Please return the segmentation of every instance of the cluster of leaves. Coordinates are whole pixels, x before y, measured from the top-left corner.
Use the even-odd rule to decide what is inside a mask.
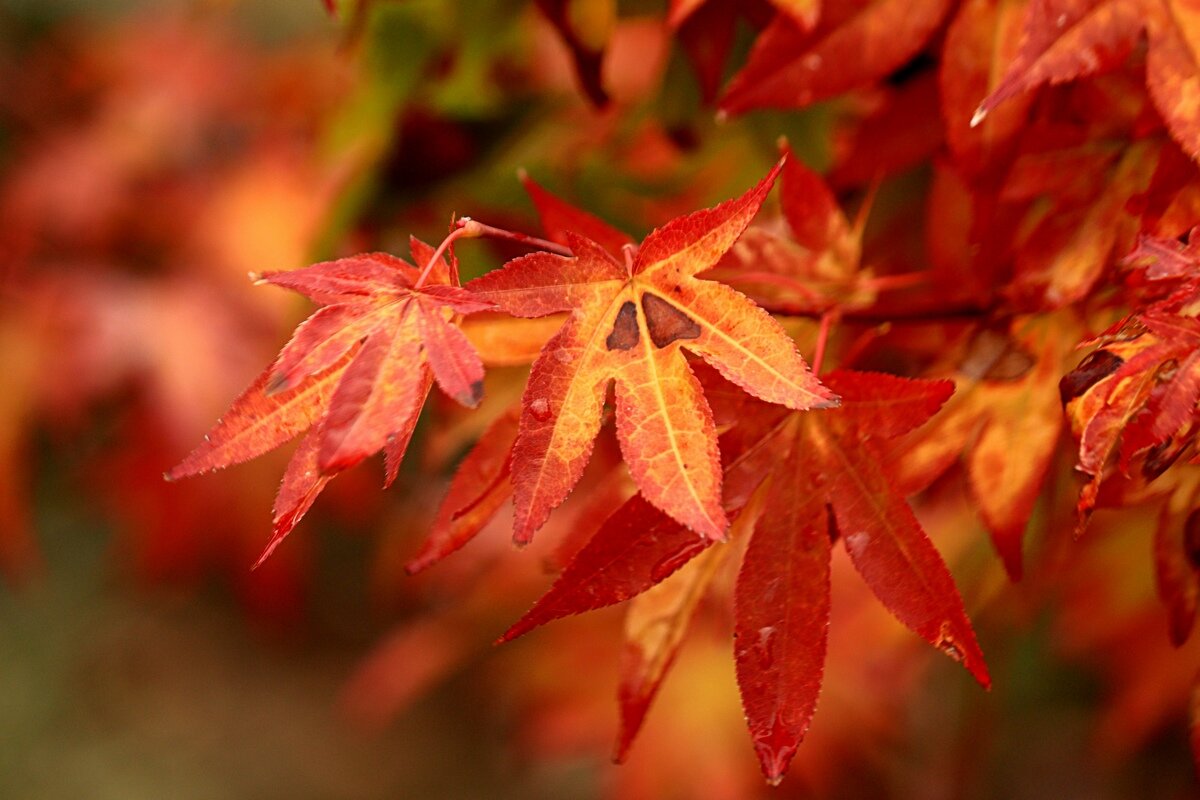
[[[549,236],[567,241],[569,255],[535,251],[459,288],[456,264],[414,239],[412,254],[423,270],[386,254],[355,256],[261,278],[304,293],[322,305],[191,455],[168,474],[172,480],[249,459],[310,429],[291,461],[275,505],[275,532],[263,558],[289,533],[333,475],[385,449],[388,485],[394,480],[432,382],[465,406],[481,400],[483,367],[454,318],[493,307],[525,318],[570,312],[532,366],[519,410],[488,431],[464,463],[431,538],[412,568],[423,567],[458,548],[480,530],[488,514],[470,514],[488,494],[495,512],[496,481],[509,479],[515,504],[514,541],[526,544],[580,479],[599,430],[609,386],[621,454],[640,493],[610,516],[566,568],[556,585],[504,638],[512,638],[543,622],[638,596],[681,570],[669,603],[681,626],[729,548],[730,516],[755,529],[737,584],[737,663],[750,724],[766,775],[780,780],[815,710],[828,628],[830,536],[843,535],[854,563],[880,599],[907,625],[964,664],[986,686],[990,679],[950,574],[884,467],[883,442],[908,433],[931,416],[953,391],[953,384],[842,370],[816,381],[779,322],[727,284],[695,277],[716,265],[749,226],[787,160],[740,198],[671,221],[636,246],[620,233],[536,188]],[[639,649],[622,686],[624,725],[620,754],[629,745],[681,639],[662,640],[657,624],[629,643]],[[740,402],[739,422],[724,424],[726,444],[718,449],[716,419],[684,348],[711,364],[707,383],[730,381],[762,403]],[[476,233],[479,225],[465,220],[456,233]],[[804,168],[794,167],[791,180],[811,181]],[[746,506],[760,490],[765,493],[756,512]],[[798,231],[811,221],[799,215],[791,223]],[[839,406],[815,418],[807,411]],[[723,545],[694,562],[713,542]]]
[[[299,270],[261,274],[260,281],[299,291],[320,306],[193,453],[169,473],[178,478],[248,460],[304,434],[285,473],[264,558],[285,538],[336,474],[383,450],[388,484],[395,480],[434,383],[461,405],[480,408],[477,433],[409,570],[419,572],[467,544],[512,500],[514,540],[527,544],[578,484],[593,496],[555,556],[562,573],[548,592],[503,637],[510,639],[553,619],[629,601],[620,683],[619,758],[625,755],[707,597],[731,610],[737,680],[758,759],[769,781],[781,779],[811,723],[824,675],[836,550],[840,545],[866,586],[895,617],[988,685],[988,671],[958,590],[909,500],[959,469],[1009,576],[1023,576],[1026,527],[1041,507],[1044,526],[1060,525],[1045,491],[1068,424],[1078,441],[1080,532],[1096,507],[1162,504],[1154,555],[1175,643],[1189,639],[1200,591],[1200,532],[1194,442],[1200,380],[1199,255],[1187,232],[1200,220],[1200,126],[1194,101],[1200,20],[1177,0],[857,0],[853,2],[677,0],[659,21],[693,69],[696,94],[727,122],[760,109],[784,109],[784,126],[818,112],[828,119],[824,178],[789,151],[760,183],[735,200],[688,214],[715,190],[700,177],[654,220],[663,223],[640,242],[525,179],[546,239],[532,239],[461,219],[439,249],[411,240],[412,263],[381,253],[336,258]],[[531,3],[560,38],[586,97],[612,116],[628,111],[614,76],[623,27],[612,2]],[[413,167],[385,162],[392,121],[370,118],[412,92],[418,75],[382,64],[379,82],[354,97],[348,117],[371,132],[353,143],[344,174]],[[454,242],[488,233],[533,249],[472,281],[460,281]],[[403,4],[329,2],[357,38],[404,18]],[[720,134],[676,121],[647,151]],[[502,373],[523,397],[511,404],[484,379]],[[754,221],[778,177],[781,214]],[[465,54],[450,71],[461,81],[477,80]],[[436,64],[436,48],[414,35],[413,52]],[[589,462],[615,485],[583,479]],[[408,119],[405,133],[421,143],[420,123]],[[811,372],[796,345],[813,351]],[[453,138],[434,124],[433,140]]]

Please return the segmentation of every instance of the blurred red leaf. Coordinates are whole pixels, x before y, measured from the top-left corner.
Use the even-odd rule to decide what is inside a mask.
[[[407,569],[411,574],[425,569],[463,546],[479,532],[511,494],[510,470],[512,449],[517,435],[520,406],[514,405],[500,415],[484,432],[460,465],[432,524],[429,535],[419,552],[408,562]]]
[[[824,6],[820,23],[809,32],[797,26],[794,18],[780,13],[757,39],[745,67],[732,79],[718,105],[726,113],[737,114],[758,108],[798,108],[871,83],[897,69],[919,52],[942,21],[951,3],[947,0],[856,0]]]
[[[979,123],[1003,101],[1042,85],[1060,83],[1115,68],[1127,58],[1144,31],[1147,37],[1146,82],[1152,98],[1173,136],[1193,158],[1200,158],[1200,111],[1193,100],[1194,84],[1200,77],[1191,36],[1200,22],[1200,13],[1184,0],[1046,0],[1029,4],[1024,24],[1020,48],[995,89],[981,102],[972,122]]]

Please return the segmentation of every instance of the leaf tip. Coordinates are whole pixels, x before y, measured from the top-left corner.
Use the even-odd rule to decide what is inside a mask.
[[[294,515],[288,514],[277,522],[274,528],[271,539],[257,559],[249,569],[252,573],[261,567],[291,531],[298,520]]]
[[[810,407],[812,409],[832,409],[839,408],[842,404],[840,396],[830,393],[822,398],[822,399]]]
[[[772,787],[780,785],[798,748],[799,742],[788,737],[783,741],[777,741],[774,736],[766,740],[757,740],[754,744],[757,756],[765,779]]]
[[[474,381],[468,388],[467,391],[461,393],[457,398],[461,404],[470,408],[476,408],[482,400],[484,390],[483,379]]]
[[[982,654],[972,632],[968,631],[968,641],[961,643],[951,631],[948,623],[943,623],[942,631],[934,643],[936,647],[955,661],[962,664],[985,691],[990,691],[992,685],[990,675]]]
[[[500,646],[508,643],[520,637],[532,629],[533,626],[527,623],[524,618],[514,624],[493,642],[493,646]]]
[[[541,525],[541,521],[535,521],[529,512],[522,513],[519,508],[514,524],[512,539],[513,546],[519,550],[530,544],[535,533]],[[544,521],[545,515],[540,519]]]
[[[429,548],[426,548],[405,563],[404,567],[405,573],[410,577],[415,576],[427,569],[439,560],[435,553],[429,552]]]
[[[174,483],[186,478],[196,476],[204,470],[198,470],[189,464],[191,457],[188,458],[182,461],[163,473],[163,479],[169,483]]]

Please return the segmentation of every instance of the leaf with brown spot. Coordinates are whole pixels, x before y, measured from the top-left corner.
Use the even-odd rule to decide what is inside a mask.
[[[723,537],[727,522],[721,503],[721,476],[712,413],[680,347],[700,355],[731,381],[759,398],[799,409],[831,404],[831,395],[813,378],[788,335],[767,313],[728,286],[694,277],[714,265],[741,235],[761,205],[782,165],[777,165],[763,181],[739,198],[677,219],[654,231],[622,265],[610,252],[588,240],[570,234],[571,258],[538,252],[515,260],[467,285],[476,296],[520,317],[537,317],[570,310],[572,314],[535,362],[528,383],[512,467],[516,509],[515,540],[526,542],[573,488],[590,456],[607,387],[616,383],[616,420],[623,456],[643,496],[685,525],[714,540]]]

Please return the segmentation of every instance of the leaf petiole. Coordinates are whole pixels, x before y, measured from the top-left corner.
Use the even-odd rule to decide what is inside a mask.
[[[811,370],[814,375],[819,375],[823,364],[824,357],[832,327],[840,320],[841,314],[840,309],[832,309],[822,314],[815,349]]]
[[[516,242],[537,249],[544,250],[567,257],[574,255],[570,249],[555,242],[491,226],[465,216],[454,221],[454,229],[439,245],[422,271],[414,288],[419,289],[423,286],[434,266],[452,244],[459,239],[488,237]]]

